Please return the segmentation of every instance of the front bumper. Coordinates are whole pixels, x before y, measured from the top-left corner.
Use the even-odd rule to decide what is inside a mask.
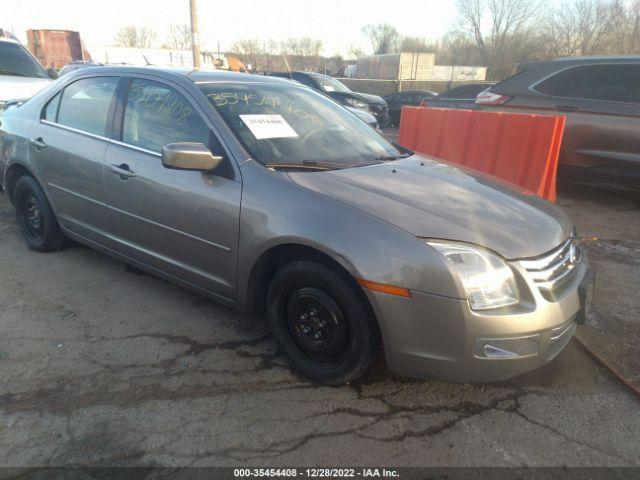
[[[372,292],[368,293],[381,328],[388,368],[394,373],[419,378],[436,378],[456,382],[486,382],[503,380],[540,367],[552,360],[566,346],[576,330],[575,320],[580,310],[579,286],[590,269],[586,253],[571,279],[563,288],[561,295],[552,299],[546,298],[532,281],[527,280],[523,271],[521,290],[522,300],[520,304],[499,310],[478,312],[471,310],[466,300],[413,291],[411,299]]]

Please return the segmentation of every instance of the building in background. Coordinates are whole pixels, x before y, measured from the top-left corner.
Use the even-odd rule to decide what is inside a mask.
[[[91,60],[90,56],[84,51],[79,33],[75,31],[63,30],[51,30],[43,29],[41,30],[27,30],[27,34],[28,48],[45,68],[53,68],[58,69],[74,61]]]
[[[193,68],[192,50],[184,50],[149,48],[121,47],[109,46],[88,46],[87,48],[92,60],[105,64],[123,64],[139,66],[153,65],[180,68]],[[215,52],[201,51],[201,68],[206,70],[217,69],[222,69],[236,71],[247,71],[245,64],[235,57],[227,55],[218,56]]]
[[[476,66],[454,66],[436,65],[436,57],[434,53],[412,52],[397,53],[365,56],[358,57],[355,78],[366,79],[410,81],[447,81],[451,82],[472,81],[485,81],[488,67]]]

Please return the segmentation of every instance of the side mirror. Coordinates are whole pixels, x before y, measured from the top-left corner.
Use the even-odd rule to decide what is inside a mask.
[[[210,150],[202,143],[182,142],[178,143],[173,143],[165,145],[162,150],[162,163],[165,168],[182,170],[211,171],[217,168],[223,160],[223,156],[214,156]]]
[[[59,74],[57,70],[53,68],[50,68],[46,70],[50,78],[55,79],[59,78]]]

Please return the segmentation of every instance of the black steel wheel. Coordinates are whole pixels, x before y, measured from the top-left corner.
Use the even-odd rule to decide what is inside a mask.
[[[376,322],[363,294],[346,275],[322,264],[311,261],[297,261],[286,265],[277,272],[269,288],[268,301],[268,316],[273,326],[275,336],[294,369],[308,377],[327,385],[340,385],[355,380],[363,373],[379,353],[380,338]]]
[[[17,181],[14,191],[13,201],[17,220],[27,244],[30,249],[42,252],[56,251],[64,247],[66,240],[59,227],[50,205],[39,184],[31,176],[23,176]]]
[[[329,364],[339,362],[347,344],[349,332],[347,322],[339,306],[330,295],[315,287],[304,287],[292,292],[287,302],[285,314],[289,333],[299,348],[306,354],[317,361]]]

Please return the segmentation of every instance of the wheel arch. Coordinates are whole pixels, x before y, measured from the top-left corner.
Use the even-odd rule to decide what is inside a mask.
[[[263,251],[254,263],[249,274],[247,286],[246,307],[249,313],[258,316],[264,316],[266,309],[267,296],[270,283],[279,269],[290,262],[303,260],[314,261],[327,267],[339,274],[352,285],[354,289],[365,303],[374,319],[375,313],[367,297],[357,281],[358,275],[354,268],[343,258],[338,255],[332,255],[314,246],[296,241],[286,241],[269,247]]]
[[[4,179],[4,188],[7,195],[12,205],[14,200],[13,198],[14,194],[15,186],[18,180],[23,176],[27,175],[32,177],[39,183],[29,168],[25,165],[19,162],[15,162],[9,166],[5,174]]]

